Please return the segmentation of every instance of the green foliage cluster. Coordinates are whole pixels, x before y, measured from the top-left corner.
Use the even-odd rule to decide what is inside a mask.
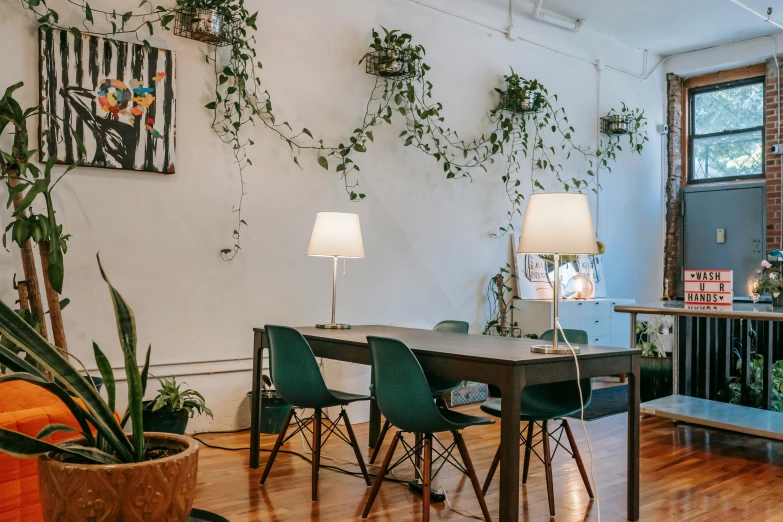
[[[749,373],[750,371],[750,407],[763,408],[763,384],[764,356],[761,354],[756,354],[750,360]],[[771,406],[772,411],[779,412],[783,412],[783,360],[778,360],[772,366],[772,374],[771,391],[772,395]],[[735,404],[741,404],[742,377],[731,377],[729,385],[730,399],[730,403]],[[738,355],[738,360],[736,366],[737,371],[742,373],[742,358]]]
[[[157,390],[157,395],[152,401],[150,409],[154,411],[164,410],[169,411],[175,411],[186,410],[192,419],[196,414],[200,415],[205,414],[211,418],[213,417],[212,411],[206,406],[204,397],[197,391],[190,389],[181,390],[181,386],[187,383],[177,383],[175,377],[159,379],[159,383],[161,388]]]
[[[98,258],[100,272],[109,289],[116,318],[128,386],[128,407],[121,421],[115,417],[116,387],[113,371],[108,359],[97,344],[93,343],[94,355],[107,392],[108,400],[104,401],[91,380],[80,374],[57,348],[40,336],[36,329],[4,302],[0,301],[0,332],[4,341],[0,346],[0,362],[14,373],[0,377],[0,382],[23,381],[40,387],[57,396],[73,415],[79,426],[78,430],[63,424],[48,424],[34,438],[6,428],[0,428],[0,451],[19,457],[31,457],[50,452],[64,459],[103,464],[113,464],[141,462],[147,458],[142,419],[142,402],[148,378],[151,347],[147,350],[142,371],[138,367],[136,326],[133,311],[109,281]],[[56,432],[80,433],[82,439],[54,444],[45,440]],[[24,359],[6,347],[9,342],[26,355]],[[122,427],[132,419],[132,433],[126,434]],[[32,359],[37,365],[30,364],[26,359]],[[78,397],[82,406],[73,399]],[[47,378],[46,372],[52,377],[53,381]]]
[[[487,288],[487,298],[489,305],[489,318],[482,333],[486,335],[494,335],[519,338],[528,336],[523,336],[518,322],[513,320],[513,311],[519,309],[515,306],[520,297],[513,294],[513,287],[518,277],[513,271],[512,267],[507,263],[505,267],[501,267],[499,272],[488,281]]]
[[[564,190],[599,190],[591,179],[595,176],[592,159],[596,160],[595,169],[608,168],[621,148],[615,136],[594,150],[582,148],[574,142],[574,133],[563,108],[557,106],[557,95],[551,95],[539,81],[522,78],[513,71],[505,77],[505,90],[496,89],[501,95],[508,94],[510,100],[519,100],[521,96],[535,94],[535,111],[517,112],[514,105],[500,105],[488,113],[493,130],[467,141],[446,124],[441,103],[433,100],[433,84],[425,77],[430,68],[423,60],[426,52],[423,46],[414,43],[410,34],[381,27],[383,33],[373,30],[370,49],[358,63],[376,55],[387,61],[392,56],[405,56],[405,75],[378,75],[365,106],[363,121],[344,142],[328,146],[307,128],[295,132],[289,123],[275,119],[271,95],[262,87],[259,73],[263,67],[254,48],[257,13],[249,13],[242,0],[178,0],[174,7],[165,7],[142,0],[138,7],[142,12],[129,11],[124,13],[93,9],[86,0],[66,0],[84,13],[83,27],[61,27],[58,14],[43,0],[22,0],[23,5],[35,13],[41,26],[67,29],[79,36],[84,31],[112,38],[119,34],[132,34],[148,47],[145,36],[153,34],[156,25],[167,31],[180,11],[192,9],[215,9],[236,25],[236,30],[224,35],[230,43],[227,54],[214,47],[204,60],[214,68],[215,84],[213,99],[205,107],[213,112],[212,129],[231,148],[239,174],[240,196],[232,210],[236,215],[236,224],[232,233],[233,245],[221,250],[222,259],[232,260],[240,250],[241,228],[247,224],[242,214],[245,191],[245,171],[253,163],[245,149],[255,143],[243,133],[259,124],[270,130],[290,148],[294,162],[299,166],[301,152],[312,151],[322,169],[334,170],[341,176],[350,201],[360,201],[365,198],[354,175],[361,171],[356,158],[367,151],[374,139],[373,130],[384,123],[391,124],[395,114],[402,118],[404,127],[399,136],[405,145],[416,148],[439,163],[447,179],[469,178],[476,169],[485,170],[500,154],[505,160],[503,182],[511,207],[507,214],[507,223],[491,235],[498,238],[513,229],[512,220],[519,214],[523,197],[520,174],[524,161],[530,161],[532,192],[545,190],[537,174],[544,171],[553,174]],[[587,179],[566,175],[556,157],[557,147],[569,156],[576,151],[592,162]],[[646,136],[630,137],[632,150],[640,153]],[[111,24],[111,31],[95,31],[96,16]],[[635,110],[639,123],[644,121],[642,114]]]
[[[5,181],[9,189],[9,196],[5,207],[10,208],[15,198],[21,195],[21,202],[13,213],[13,218],[4,231],[2,240],[3,246],[7,248],[7,238],[10,233],[11,240],[21,247],[30,239],[37,244],[48,242],[50,250],[47,274],[51,285],[57,293],[61,293],[64,279],[64,265],[63,256],[67,251],[67,244],[70,234],[64,234],[62,225],[57,223],[52,197],[52,192],[61,179],[80,163],[80,161],[69,166],[57,179],[53,179],[52,170],[57,158],[52,155],[42,172],[33,159],[39,150],[29,148],[29,135],[27,124],[29,118],[41,115],[52,118],[54,124],[58,123],[54,116],[44,112],[40,107],[32,107],[23,111],[13,96],[14,91],[22,87],[24,83],[20,82],[7,88],[0,102],[0,135],[10,126],[13,136],[11,151],[0,150],[0,179]],[[78,134],[72,129],[72,134],[79,150],[84,152],[84,147]],[[38,208],[46,213],[37,213]]]
[[[660,320],[656,318],[652,318],[648,321],[637,321],[636,326],[636,335],[639,340],[637,346],[642,352],[642,356],[647,357],[667,357],[660,331]]]

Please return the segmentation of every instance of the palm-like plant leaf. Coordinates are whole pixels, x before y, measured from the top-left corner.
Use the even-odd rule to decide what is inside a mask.
[[[93,342],[94,355],[98,369],[103,379],[105,388],[106,388],[108,400],[108,406],[110,410],[114,411],[116,402],[116,386],[113,371],[110,363],[108,359],[95,342]]]
[[[125,368],[128,385],[128,409],[133,425],[133,454],[135,461],[140,462],[144,460],[145,450],[145,445],[142,416],[142,409],[143,391],[136,353],[137,340],[136,336],[135,317],[131,308],[111,284],[103,269],[98,254],[97,258],[102,277],[109,287],[116,318],[119,338],[125,361]]]
[[[0,363],[14,372],[21,372],[33,375],[42,379],[47,379],[39,370],[17,355],[3,346],[0,345]]]
[[[0,300],[0,332],[33,359],[46,371],[82,400],[90,413],[96,429],[105,437],[122,462],[134,462],[131,444],[114,417],[114,413],[110,410],[92,385],[77,372],[63,356],[10,308]]]
[[[10,430],[4,428],[0,428],[0,450],[13,456],[20,458],[26,458],[51,452],[64,453],[90,460],[97,463],[106,464],[117,464],[121,463],[117,458],[95,449],[75,444],[70,445],[66,444],[57,445]]]

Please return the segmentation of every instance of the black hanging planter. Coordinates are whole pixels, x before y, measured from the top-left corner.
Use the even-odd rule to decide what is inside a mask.
[[[543,100],[541,93],[531,90],[526,90],[518,88],[511,88],[500,93],[500,107],[502,110],[518,114],[535,113],[541,111]]]
[[[186,8],[177,12],[174,29],[176,35],[218,46],[218,47],[230,45],[235,31],[235,24],[229,17],[214,10],[206,9]]]
[[[600,131],[605,134],[612,135],[622,135],[635,132],[637,127],[635,118],[632,115],[612,114],[611,115],[600,118]]]
[[[366,68],[366,72],[372,75],[403,80],[412,78],[418,76],[417,61],[410,52],[394,49],[383,49],[370,53],[365,58]]]

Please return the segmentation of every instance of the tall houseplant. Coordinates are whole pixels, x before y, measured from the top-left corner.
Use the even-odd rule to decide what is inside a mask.
[[[78,372],[60,352],[4,302],[0,301],[0,333],[5,341],[13,343],[60,384],[48,380],[43,372],[0,345],[0,362],[14,373],[0,377],[0,382],[23,381],[40,387],[57,396],[70,411],[79,425],[79,430],[60,424],[48,424],[35,438],[0,427],[0,451],[22,458],[39,456],[39,480],[45,521],[102,519],[120,522],[138,519],[184,521],[188,519],[196,482],[198,445],[190,439],[179,436],[143,433],[142,400],[146,387],[151,347],[147,350],[143,368],[139,371],[135,319],[132,310],[108,280],[98,259],[101,275],[108,285],[116,318],[128,385],[128,407],[122,420],[114,412],[116,397],[115,379],[109,361],[97,344],[93,343],[96,362],[106,386],[108,401],[103,400],[92,383]],[[72,432],[80,438],[54,444],[45,440],[55,432]],[[84,484],[90,485],[90,502],[82,501]],[[122,430],[126,419],[132,420],[132,431],[128,435]],[[141,513],[154,514],[152,518]]]
[[[655,316],[647,321],[638,321],[636,325],[637,347],[642,350],[642,356],[640,360],[640,391],[642,403],[673,394],[673,359],[667,355],[663,341],[662,332],[669,332],[669,326],[661,318]]]

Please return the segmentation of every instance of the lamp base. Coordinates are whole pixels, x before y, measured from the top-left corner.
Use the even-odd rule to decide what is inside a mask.
[[[544,354],[565,355],[570,354],[571,352],[570,348],[566,345],[559,344],[556,350],[552,344],[545,345],[535,345],[531,347],[531,352],[534,353]],[[573,347],[576,354],[580,353],[580,347]]]
[[[318,323],[317,325],[316,323],[316,328],[325,329],[350,329],[352,325],[348,324],[323,323]]]

